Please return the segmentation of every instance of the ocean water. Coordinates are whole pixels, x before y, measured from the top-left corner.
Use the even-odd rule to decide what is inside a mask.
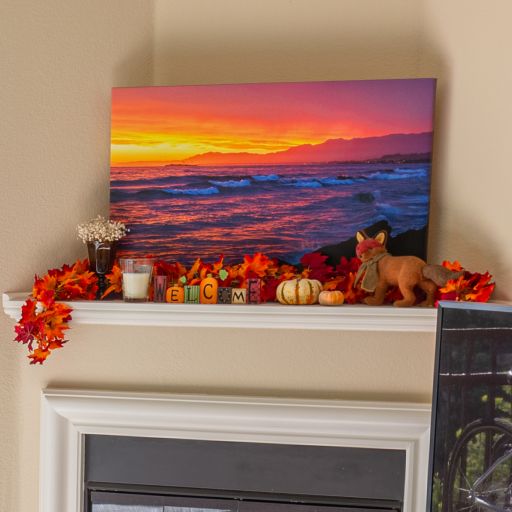
[[[260,251],[294,264],[305,254],[324,246],[346,240],[362,229],[379,220],[387,220],[392,227],[392,235],[425,227],[428,221],[430,181],[430,164],[372,164],[358,163],[354,164],[324,164],[205,167],[201,166],[115,167],[111,168],[111,217],[126,222],[132,230],[120,248],[124,254],[153,254],[161,258],[189,263],[199,256],[208,261],[213,261],[222,253],[228,261],[238,261],[245,255]]]

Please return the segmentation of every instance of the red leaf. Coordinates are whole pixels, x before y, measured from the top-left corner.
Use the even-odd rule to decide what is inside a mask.
[[[361,260],[357,257],[353,257],[349,260],[344,256],[340,258],[340,263],[336,266],[335,270],[337,274],[347,275],[352,272],[357,273],[361,264]]]
[[[303,256],[300,261],[304,269],[303,272],[303,276],[312,279],[316,279],[322,282],[328,279],[333,272],[333,268],[325,263],[328,257],[320,253],[314,252]]]

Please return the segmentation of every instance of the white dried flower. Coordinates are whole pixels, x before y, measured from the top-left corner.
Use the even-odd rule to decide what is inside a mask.
[[[108,220],[99,214],[96,218],[86,223],[80,224],[77,226],[78,236],[84,243],[96,241],[103,242],[110,242],[120,240],[129,232],[124,223],[118,221]]]

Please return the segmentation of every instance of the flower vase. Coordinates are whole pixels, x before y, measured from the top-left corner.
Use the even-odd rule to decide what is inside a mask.
[[[111,271],[116,257],[117,241],[100,242],[100,241],[87,242],[89,262],[90,269],[96,273],[98,277],[98,288],[97,299],[101,298],[106,289],[106,284],[107,284],[105,275]]]

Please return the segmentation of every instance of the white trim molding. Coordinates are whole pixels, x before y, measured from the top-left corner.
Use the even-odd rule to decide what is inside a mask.
[[[85,434],[124,435],[150,437],[329,446],[342,446],[404,450],[406,457],[404,512],[425,512],[429,443],[430,407],[423,404],[282,399],[216,396],[95,392],[49,389],[42,391],[41,423],[40,512],[81,512],[83,508],[83,440]]]
[[[209,305],[200,304],[133,303],[114,301],[73,301],[68,304],[73,308],[72,323],[114,325],[218,327],[245,328],[301,329],[352,331],[435,332],[437,319],[437,309],[416,307],[398,308],[390,306],[345,305],[338,307],[330,307],[317,305],[303,306],[284,306],[276,303],[232,305],[213,304]],[[21,308],[29,293],[3,293],[3,307],[6,314],[17,321],[21,316]]]

